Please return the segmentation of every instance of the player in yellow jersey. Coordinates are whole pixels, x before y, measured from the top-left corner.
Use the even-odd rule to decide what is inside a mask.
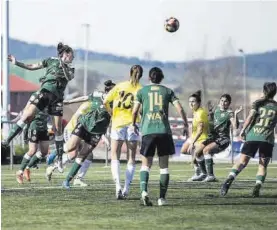
[[[64,130],[64,136],[65,144],[69,139],[78,122],[78,118],[82,115],[84,115],[91,111],[92,106],[93,102],[93,98],[101,97],[102,101],[104,96],[104,95],[112,89],[115,85],[111,80],[108,80],[104,82],[104,92],[96,91],[89,95],[76,98],[71,100],[65,101],[64,102],[65,105],[75,103],[83,102],[67,124]],[[78,186],[84,187],[88,185],[82,181],[86,173],[92,162],[93,158],[93,154],[92,151],[84,161],[75,180],[74,179],[73,185]],[[52,179],[51,178],[52,173],[57,166],[50,166],[47,170],[47,175],[48,179]],[[109,141],[103,135],[102,138],[109,147]],[[65,164],[70,160],[68,159],[63,159],[62,163]],[[59,171],[63,173],[63,169]]]
[[[142,87],[139,82],[141,78],[143,73],[143,68],[139,65],[133,65],[130,70],[130,79],[131,80],[119,83],[109,92],[104,101],[104,104],[109,112],[112,114],[111,143],[111,170],[113,178],[116,184],[116,195],[117,199],[122,199],[127,196],[129,191],[129,187],[133,178],[135,170],[135,158],[139,136],[134,131],[131,125],[132,123],[132,110],[134,98],[138,90]],[[122,190],[120,182],[120,159],[122,144],[127,140],[130,155],[131,156],[127,157],[128,161],[126,172],[125,174],[126,176],[124,189]],[[110,108],[111,101],[113,104],[113,109]]]
[[[205,164],[203,153],[203,148],[201,144],[204,141],[208,138],[208,126],[209,128],[208,114],[207,110],[201,107],[201,91],[199,90],[191,95],[189,98],[189,105],[193,112],[192,131],[191,137],[183,144],[181,151],[184,154],[192,154],[195,173],[188,181],[201,181],[205,179],[207,174]]]

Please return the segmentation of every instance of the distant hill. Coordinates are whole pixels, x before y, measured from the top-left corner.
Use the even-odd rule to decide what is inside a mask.
[[[189,87],[191,83],[183,76],[192,62],[166,62],[142,60],[135,57],[128,57],[118,56],[108,53],[102,53],[89,51],[89,70],[96,72],[100,76],[110,77],[117,81],[127,77],[131,65],[135,64],[139,64],[144,67],[145,73],[153,66],[162,67],[166,77],[165,79],[165,83],[178,85]],[[254,81],[260,82],[266,80],[277,79],[277,50],[269,51],[269,52],[247,55],[247,71],[248,79],[254,79],[248,81],[251,88],[251,84],[255,86],[261,84]],[[10,39],[10,53],[16,56],[18,60],[24,60],[28,62],[32,62],[40,60],[47,57],[56,55],[56,46],[44,46],[37,44],[32,44],[22,41],[14,39]],[[239,56],[234,56],[210,60],[201,60],[193,61],[198,65],[207,66],[211,69],[217,69],[219,72],[227,62],[234,62],[232,74],[236,76],[242,76],[242,58]],[[38,82],[38,77],[43,75],[44,71],[34,71],[34,72],[23,70],[17,67],[11,66],[11,73],[14,73],[33,82]],[[80,49],[75,50],[76,68],[82,69],[83,67],[84,50]],[[143,82],[147,82],[147,78],[144,78]]]

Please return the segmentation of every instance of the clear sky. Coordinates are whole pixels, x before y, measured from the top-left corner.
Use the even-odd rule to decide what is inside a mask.
[[[164,0],[10,0],[10,37],[46,45],[56,45],[60,40],[75,47],[84,47],[84,32],[83,23],[91,24],[90,29],[89,49],[100,52],[107,52],[127,56],[144,57],[146,52],[151,53],[152,59],[161,60],[180,61],[198,58],[214,58],[224,55],[224,44],[231,38],[235,55],[238,48],[243,48],[247,53],[260,52],[277,49],[277,1],[236,1]],[[173,34],[165,32],[163,25],[165,19],[173,15],[180,20],[180,30]]]

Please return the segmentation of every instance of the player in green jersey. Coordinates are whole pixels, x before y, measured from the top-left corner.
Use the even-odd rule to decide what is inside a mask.
[[[254,187],[252,194],[253,197],[259,197],[261,187],[265,180],[267,172],[267,167],[271,159],[274,145],[274,129],[276,128],[277,120],[277,102],[273,99],[276,94],[276,82],[265,82],[263,88],[263,92],[264,96],[260,99],[256,101],[252,104],[252,108],[245,122],[241,131],[240,135],[245,142],[242,148],[240,158],[236,164],[233,167],[228,177],[222,186],[220,192],[222,196],[226,195],[232,183],[235,179],[238,174],[246,167],[250,159],[254,157],[259,150],[259,164],[258,171],[256,177],[256,184]]]
[[[47,123],[48,119],[48,114],[45,112],[39,111],[35,116],[28,128],[28,132],[29,150],[24,156],[22,160],[20,168],[17,172],[16,174],[16,178],[18,183],[21,184],[23,183],[23,172],[28,182],[29,180],[30,182],[30,168],[34,167],[42,158],[43,157],[47,155],[49,147],[49,139]],[[31,105],[29,101],[24,110],[29,108],[27,107]],[[35,93],[31,96],[35,97],[37,93]],[[37,151],[39,147],[40,151]]]
[[[140,152],[141,156],[142,164],[140,171],[140,179],[141,197],[144,205],[149,206],[153,205],[148,196],[148,184],[150,168],[151,167],[156,150],[159,157],[160,175],[160,196],[158,200],[158,205],[161,206],[166,204],[166,200],[165,198],[168,186],[169,180],[168,162],[169,156],[175,154],[175,146],[172,138],[172,134],[168,118],[168,114],[169,104],[172,103],[175,107],[183,120],[185,129],[183,134],[188,135],[188,124],[185,112],[178,99],[172,90],[160,84],[164,77],[162,70],[159,68],[155,67],[150,70],[149,75],[150,84],[140,89],[137,93],[133,110],[133,120],[132,124],[136,133],[138,133],[138,127],[136,124],[136,120],[140,110],[142,107],[142,119],[140,127],[142,135],[142,140]]]
[[[207,176],[204,181],[207,182],[212,182],[216,181],[213,170],[213,160],[212,155],[220,152],[226,149],[230,144],[230,130],[231,124],[233,129],[237,129],[239,124],[237,116],[242,110],[242,107],[236,109],[234,113],[229,107],[231,103],[231,96],[228,94],[223,94],[220,98],[219,106],[215,110],[213,115],[213,119],[214,123],[213,132],[202,144],[204,147],[203,151],[204,155],[205,162],[207,174]]]
[[[31,96],[29,100],[30,104],[24,111],[21,118],[10,132],[7,139],[1,142],[3,147],[7,147],[13,138],[19,134],[25,125],[31,121],[37,112],[37,110],[43,111],[47,107],[48,114],[54,116],[55,136],[56,147],[58,153],[59,159],[61,159],[63,151],[62,118],[63,114],[63,97],[64,91],[68,82],[74,78],[74,68],[72,68],[71,64],[74,58],[73,49],[67,45],[64,45],[60,42],[57,47],[58,57],[54,57],[48,58],[36,64],[25,64],[16,60],[15,56],[9,55],[8,59],[15,65],[28,70],[36,70],[45,68],[46,72],[41,86],[36,95],[37,96]]]
[[[106,93],[110,91],[116,84],[110,80],[104,81],[104,91],[95,91],[87,96],[83,96],[66,101],[64,101],[64,104],[70,104],[74,103],[83,102],[79,107],[75,114],[71,118],[64,130],[64,138],[65,142],[68,142],[72,134],[78,123],[79,119],[82,115],[85,115],[90,112],[96,106],[101,104]],[[91,164],[93,159],[93,152],[91,152],[82,163],[82,167],[81,167],[77,176],[73,184],[78,185],[84,187],[88,185],[82,181]],[[73,151],[69,154],[63,156],[62,164],[65,165],[70,160],[70,156],[74,156],[77,154],[78,148],[75,148],[75,154]],[[57,167],[56,165],[52,165],[47,168],[46,173],[47,180],[51,180],[52,174]],[[109,141],[103,134],[101,139],[105,142],[109,150],[110,146]],[[52,162],[56,156],[56,153],[51,153]]]

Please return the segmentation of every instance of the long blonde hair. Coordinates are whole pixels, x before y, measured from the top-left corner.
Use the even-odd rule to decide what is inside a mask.
[[[141,77],[142,77],[143,73],[143,68],[139,65],[133,65],[130,70],[130,81],[133,86],[137,86]]]

